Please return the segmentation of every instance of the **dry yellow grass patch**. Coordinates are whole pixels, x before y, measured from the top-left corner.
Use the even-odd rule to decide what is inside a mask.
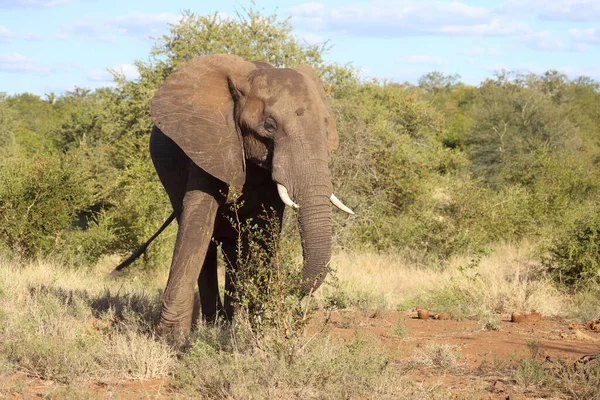
[[[277,399],[318,398],[379,398],[383,399],[444,398],[439,388],[416,384],[393,364],[393,360],[385,348],[376,341],[359,340],[340,346],[325,334],[312,338],[299,337],[300,350],[291,357],[282,342],[286,332],[272,332],[279,337],[270,345],[266,345],[268,334],[258,347],[241,324],[217,326],[202,326],[189,336],[189,348],[182,352],[154,336],[153,325],[160,309],[160,295],[140,279],[126,276],[116,281],[108,279],[104,268],[99,272],[68,269],[49,262],[17,263],[0,260],[0,376],[21,371],[50,383],[55,388],[77,388],[72,397],[87,397],[86,387],[93,382],[101,381],[116,384],[124,380],[168,377],[170,395],[188,398],[270,398]],[[7,393],[26,393],[24,389],[4,388],[0,381],[0,397]],[[58,391],[54,397],[65,397]]]
[[[487,310],[497,313],[507,313],[515,311],[528,312],[535,311],[547,316],[553,317],[566,315],[567,309],[567,299],[552,284],[544,275],[543,270],[539,263],[539,259],[533,258],[533,248],[526,243],[519,246],[511,245],[502,245],[495,248],[492,254],[481,259],[479,266],[466,273],[459,273],[459,266],[467,264],[470,260],[466,258],[452,260],[449,268],[453,273],[453,280],[458,288],[471,293],[481,301],[482,310]]]
[[[335,253],[331,263],[335,271],[333,275],[339,280],[339,289],[350,295],[360,293],[380,299],[387,308],[391,308],[407,299],[412,298],[421,294],[444,286],[452,276],[451,271],[441,271],[435,272],[422,266],[412,264],[399,255],[372,253],[357,253],[348,251]],[[322,298],[331,294],[334,288],[325,286],[316,294],[317,298]]]
[[[471,257],[457,257],[451,260],[448,267],[442,270],[414,264],[407,261],[400,255],[388,254],[340,252],[334,255],[332,262],[338,282],[337,287],[325,287],[317,293],[317,298],[323,300],[340,292],[344,293],[350,301],[357,296],[370,297],[372,304],[388,308],[420,302],[432,303],[443,311],[443,302],[462,303],[467,307],[461,311],[462,316],[475,315],[485,312],[504,313],[515,311],[537,311],[546,316],[558,316],[565,315],[567,306],[565,297],[559,293],[543,275],[539,264],[533,255],[533,247],[525,243],[519,246],[513,245],[500,245],[490,254],[473,263]]]
[[[155,339],[150,333],[149,325],[157,311],[158,298],[145,291],[141,284],[107,280],[104,274],[96,274],[82,270],[67,269],[51,262],[39,261],[23,265],[0,260],[0,364],[7,373],[11,370],[23,370],[35,376],[61,382],[88,381],[93,379],[153,378],[166,376],[172,371],[175,361],[175,352],[162,341]]]

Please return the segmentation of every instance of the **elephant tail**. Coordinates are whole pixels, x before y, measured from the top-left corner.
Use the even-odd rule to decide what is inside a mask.
[[[173,212],[165,221],[159,229],[152,235],[148,241],[147,241],[141,246],[130,256],[122,262],[111,272],[111,276],[114,276],[120,271],[131,264],[145,252],[150,244],[164,231],[175,218],[175,212]]]

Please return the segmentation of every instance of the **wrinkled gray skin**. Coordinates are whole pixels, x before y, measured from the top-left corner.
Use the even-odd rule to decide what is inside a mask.
[[[239,213],[242,219],[255,219],[260,225],[263,208],[275,210],[278,220],[282,218],[284,206],[277,193],[276,183],[284,184],[294,202],[300,205],[298,213],[304,260],[302,289],[306,292],[317,289],[325,277],[325,268],[331,257],[332,227],[332,212],[329,198],[332,192],[328,163],[328,153],[338,145],[335,124],[320,81],[314,71],[306,65],[293,69],[277,69],[264,62],[249,63],[234,55],[207,55],[190,60],[168,77],[152,100],[151,111],[154,127],[151,134],[150,151],[157,172],[170,198],[179,226],[169,277],[163,300],[159,331],[187,331],[191,328],[195,281],[199,288],[203,318],[212,322],[220,312],[230,318],[233,313],[230,296],[225,296],[225,307],[220,304],[217,280],[217,247],[213,239],[222,243],[223,252],[231,264],[235,266],[236,254],[236,235],[226,217],[231,207],[226,202],[228,187],[241,191],[244,204]],[[226,291],[232,291],[232,276],[226,275]]]

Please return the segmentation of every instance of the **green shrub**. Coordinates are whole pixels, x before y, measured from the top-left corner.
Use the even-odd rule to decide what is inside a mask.
[[[513,373],[517,384],[524,387],[533,386],[539,386],[547,384],[549,381],[549,377],[540,361],[532,359],[521,359],[518,363]]]
[[[429,105],[402,86],[373,82],[344,88],[334,93],[333,109],[336,114],[341,145],[333,157],[332,170],[336,192],[351,206],[357,205],[357,217],[352,219],[339,216],[340,228],[336,233],[340,241],[346,245],[373,247],[377,249],[406,248],[417,242],[410,228],[423,224],[418,220],[420,212],[415,211],[432,192],[440,177],[451,174],[460,169],[466,160],[460,153],[443,147],[439,138],[443,129],[443,118]],[[423,250],[436,252],[435,247]],[[423,233],[428,227],[422,227]]]
[[[499,318],[495,315],[489,312],[484,312],[480,317],[478,324],[482,329],[483,330],[499,330],[500,328],[500,323]]]
[[[33,156],[17,153],[0,160],[0,200],[0,241],[19,256],[30,257],[53,254],[61,248],[66,230],[72,229],[72,224],[79,212],[89,209],[94,204],[95,194],[87,171],[82,168],[67,155],[43,155]]]
[[[572,229],[567,230],[562,236],[554,241],[549,250],[550,255],[544,259],[544,263],[557,283],[570,289],[581,288],[591,284],[600,284],[600,211],[596,210],[590,215],[582,216],[574,225]]]

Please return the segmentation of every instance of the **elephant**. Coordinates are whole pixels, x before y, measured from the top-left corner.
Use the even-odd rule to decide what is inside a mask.
[[[237,233],[231,228],[228,195],[234,191],[240,194],[241,207],[237,217],[261,225],[263,209],[272,209],[280,223],[286,205],[296,208],[303,253],[302,281],[298,283],[305,294],[316,290],[322,283],[331,257],[332,239],[332,212],[330,203],[347,212],[353,214],[333,193],[328,163],[330,152],[338,147],[336,123],[321,81],[315,71],[308,64],[292,68],[276,68],[263,61],[250,62],[231,54],[215,54],[196,57],[183,64],[166,78],[150,102],[150,111],[153,125],[150,136],[150,154],[158,176],[167,193],[174,213],[146,245],[173,219],[178,220],[178,230],[167,284],[163,296],[160,320],[156,329],[160,332],[187,332],[191,328],[195,286],[197,281],[203,320],[214,321],[223,313],[228,320],[233,314],[231,292],[235,289],[232,274],[226,273],[224,307],[220,301],[217,276],[217,243],[221,244],[222,251],[229,262],[235,266]],[[131,258],[116,268],[131,262]]]

